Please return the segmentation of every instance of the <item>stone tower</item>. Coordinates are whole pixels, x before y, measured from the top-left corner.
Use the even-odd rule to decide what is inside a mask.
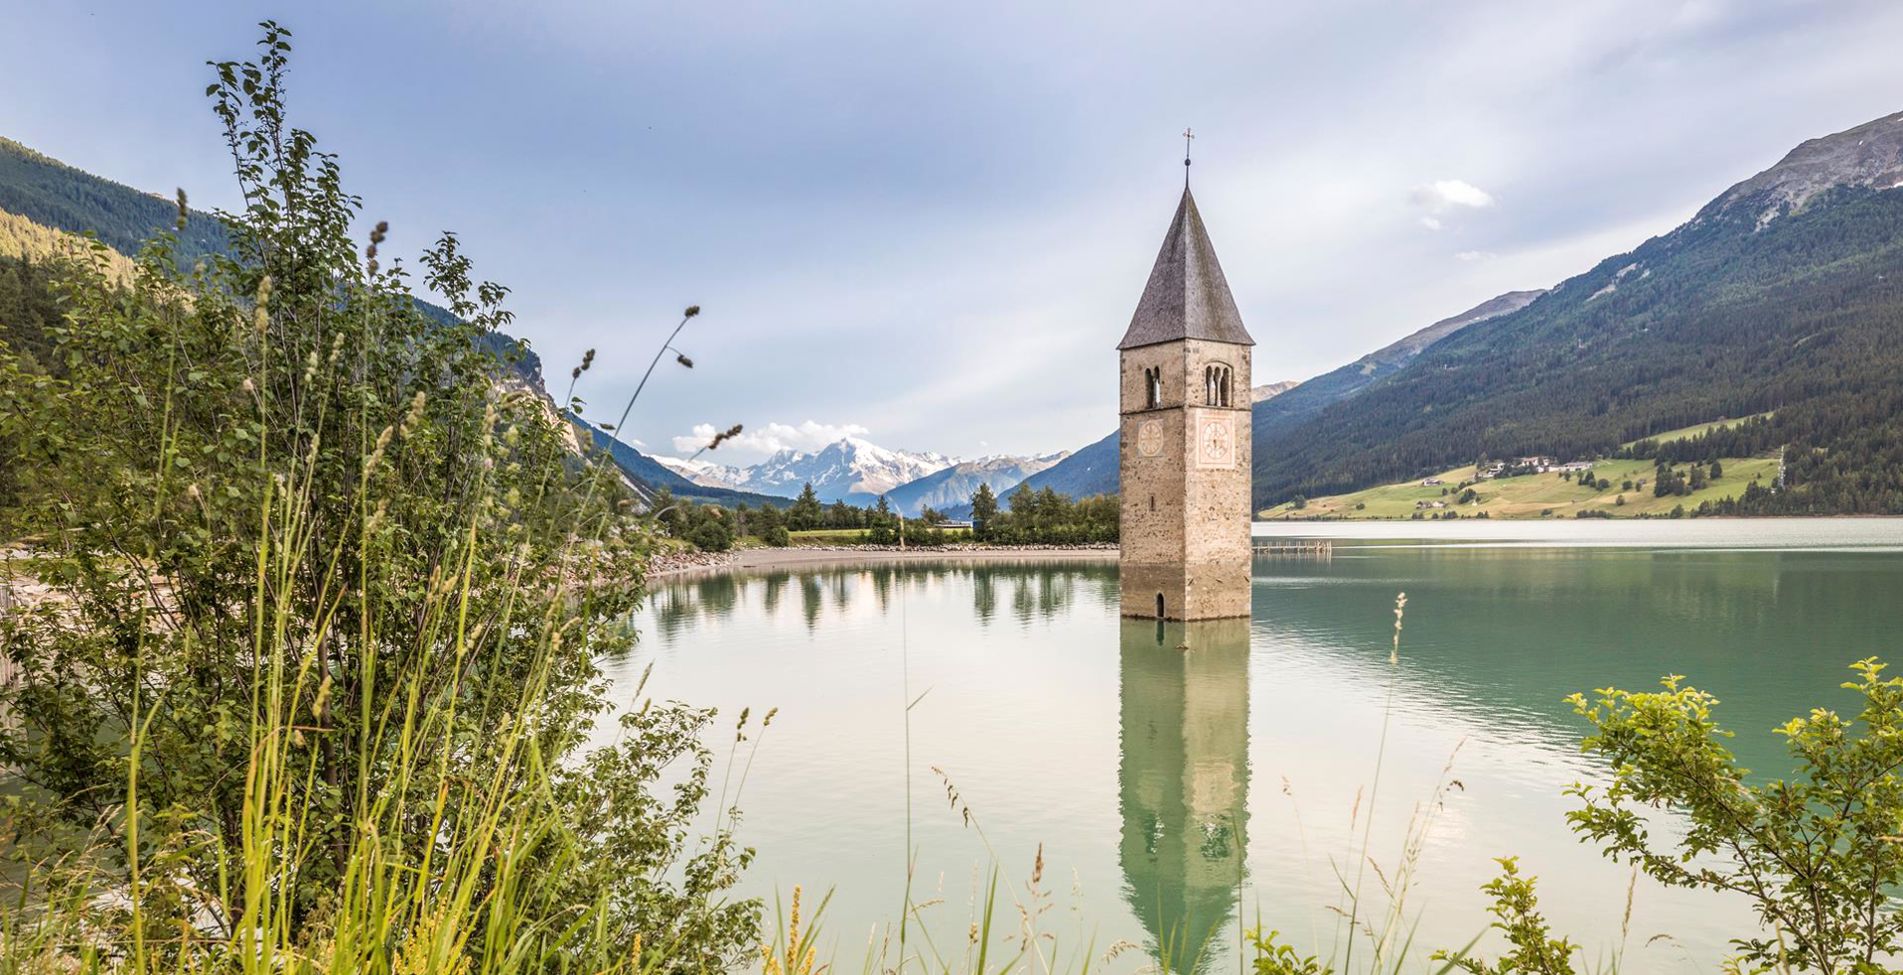
[[[1120,344],[1121,613],[1126,616],[1189,620],[1248,616],[1250,611],[1251,520],[1251,338],[1243,324],[1194,201],[1187,186],[1130,325]]]

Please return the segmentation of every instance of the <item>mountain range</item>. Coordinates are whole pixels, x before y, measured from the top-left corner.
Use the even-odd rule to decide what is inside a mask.
[[[1544,454],[1583,460],[1651,434],[1714,419],[1769,413],[1768,421],[1738,427],[1726,457],[1782,451],[1781,491],[1761,493],[1750,510],[1801,513],[1903,512],[1903,192],[1903,112],[1801,144],[1766,170],[1727,188],[1682,225],[1549,288],[1510,292],[1427,326],[1344,366],[1298,384],[1271,384],[1253,389],[1254,501],[1258,510],[1299,495],[1320,496],[1415,477],[1485,457]],[[720,503],[784,503],[810,481],[821,498],[868,505],[883,494],[908,514],[925,505],[956,513],[981,482],[1005,498],[1020,485],[1083,497],[1117,490],[1116,434],[1070,453],[964,461],[938,453],[892,450],[852,437],[810,452],[784,451],[747,468],[653,457],[587,427],[637,487]],[[41,229],[94,235],[124,254],[177,218],[174,202],[94,176],[0,138],[0,244],[17,243]],[[498,332],[487,338],[521,381],[547,401],[538,358],[525,344]],[[214,253],[228,246],[216,217],[192,210],[180,239],[184,257]],[[424,313],[447,319],[449,312],[419,300]]]
[[[1785,450],[1784,490],[1760,495],[1753,510],[1800,512],[1903,512],[1903,251],[1903,133],[1903,112],[1801,144],[1772,167],[1725,190],[1683,225],[1552,287],[1505,293],[1253,406],[1254,500],[1258,510],[1300,495],[1332,494],[1427,474],[1479,458],[1536,454],[1588,459],[1650,434],[1712,419],[1774,411],[1768,423],[1751,428],[1755,444],[1729,444],[1728,449]],[[1115,492],[1118,438],[1113,433],[1024,483],[1076,496]]]
[[[759,463],[742,468],[697,460],[660,457],[654,459],[685,478],[705,487],[737,489],[783,498],[796,498],[809,482],[822,502],[844,501],[856,505],[871,504],[894,489],[953,466],[959,461],[944,454],[890,449],[856,436],[848,436],[812,451],[781,449]]]
[[[1707,444],[1709,450],[1783,451],[1782,489],[1758,497],[1752,512],[1903,512],[1903,211],[1903,112],[1800,144],[1772,167],[1725,190],[1684,224],[1562,282],[1519,308],[1466,325],[1425,346],[1405,366],[1304,417],[1279,423],[1262,407],[1255,412],[1254,493],[1258,508],[1299,495],[1321,495],[1412,477],[1486,457],[1544,454],[1577,459],[1602,456],[1625,442],[1703,421],[1773,411],[1769,423],[1751,428],[1753,443]]]
[[[781,450],[758,464],[745,467],[721,465],[695,459],[651,458],[671,471],[709,489],[736,489],[785,498],[797,497],[809,482],[820,501],[867,505],[884,495],[896,511],[914,517],[926,506],[942,511],[965,507],[981,483],[1000,493],[1067,457],[1065,451],[1038,457],[995,456],[966,461],[936,453],[888,449],[859,437],[847,437],[810,452]]]

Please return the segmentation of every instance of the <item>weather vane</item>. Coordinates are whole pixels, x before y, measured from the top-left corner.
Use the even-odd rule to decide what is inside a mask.
[[[1186,127],[1183,136],[1185,139],[1185,156],[1184,160],[1185,170],[1185,186],[1188,187],[1188,176],[1189,172],[1188,168],[1191,164],[1190,151],[1190,143],[1195,137],[1192,129]]]

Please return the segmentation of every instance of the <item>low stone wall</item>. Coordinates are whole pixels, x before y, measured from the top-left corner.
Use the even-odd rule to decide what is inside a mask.
[[[913,561],[941,558],[951,560],[999,559],[1051,557],[1114,556],[1119,548],[1114,544],[1040,545],[1013,546],[961,543],[939,546],[909,546],[902,550],[897,547],[860,544],[791,546],[780,548],[753,548],[724,553],[683,552],[656,556],[649,562],[648,573],[652,576],[730,567],[749,570],[798,567],[823,563]]]

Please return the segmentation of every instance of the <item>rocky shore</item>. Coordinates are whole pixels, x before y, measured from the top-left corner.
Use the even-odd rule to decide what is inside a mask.
[[[1048,545],[1016,546],[962,543],[939,546],[898,548],[894,546],[848,545],[749,549],[724,553],[688,552],[657,556],[650,562],[649,575],[656,576],[716,569],[764,569],[804,565],[904,561],[1018,561],[1052,559],[1101,559],[1114,557],[1119,549],[1115,544]]]

